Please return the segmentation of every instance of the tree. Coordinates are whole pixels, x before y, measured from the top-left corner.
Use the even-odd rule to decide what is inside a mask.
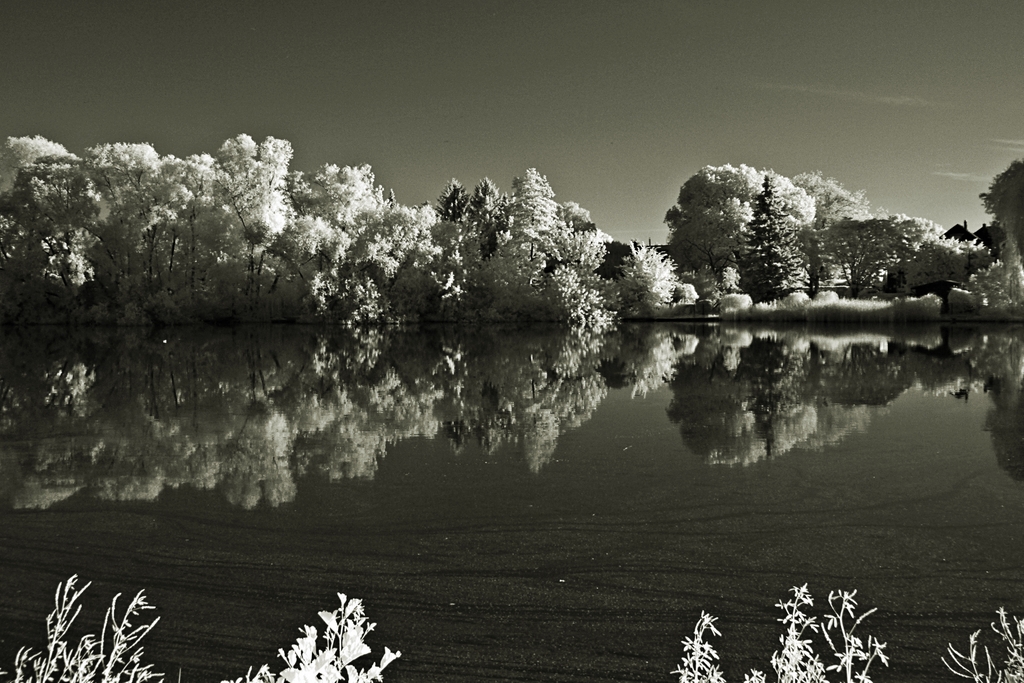
[[[764,174],[751,167],[742,164],[738,166],[705,166],[687,180],[681,188],[676,204],[667,211],[665,219],[669,229],[669,251],[680,271],[698,271],[703,267],[709,268],[717,280],[726,267],[735,266],[735,256],[742,243],[744,227],[753,217],[752,202],[760,190]]]
[[[87,255],[95,240],[95,224],[99,211],[99,196],[80,159],[73,156],[43,157],[20,169],[10,192],[4,195],[0,207],[0,292],[2,298],[2,319],[34,322],[67,321],[74,310],[79,289],[93,276],[93,268]]]
[[[172,260],[174,264],[170,287],[174,303],[183,316],[201,319],[211,317],[211,310],[217,299],[216,286],[219,270],[237,263],[237,256],[231,253],[233,248],[223,227],[226,221],[225,209],[218,201],[216,190],[216,162],[209,154],[199,154],[182,160],[172,159],[168,161],[179,184],[180,198],[173,229],[177,242]]]
[[[101,144],[87,150],[87,167],[104,203],[104,215],[97,221],[96,236],[100,240],[93,251],[93,261],[97,269],[96,278],[110,301],[115,301],[121,311],[130,303],[152,313],[154,302],[170,289],[179,243],[177,213],[187,196],[174,157],[164,159],[148,144]]]
[[[741,286],[755,301],[767,301],[780,298],[800,287],[802,283],[802,258],[798,237],[800,228],[808,223],[813,216],[813,203],[802,193],[804,202],[794,201],[798,196],[791,192],[788,198],[780,191],[784,182],[792,184],[774,173],[767,173],[764,179],[761,192],[756,198],[753,218],[748,225],[745,246],[738,263]]]
[[[74,158],[64,146],[37,135],[32,137],[9,137],[0,149],[0,193],[8,192],[13,187],[18,171],[28,166],[43,157],[51,157]]]
[[[438,299],[435,311],[431,311],[443,320],[459,321],[466,318],[472,313],[468,309],[468,294],[481,264],[481,254],[478,236],[470,227],[463,223],[455,223],[447,221],[439,221],[431,227],[432,238],[438,249],[436,257],[428,269],[436,286]]]
[[[809,293],[812,297],[818,292],[821,281],[830,279],[832,266],[825,258],[824,247],[825,234],[830,227],[840,220],[849,218],[863,220],[871,217],[870,206],[863,190],[853,192],[848,190],[834,178],[825,178],[820,171],[795,175],[792,180],[794,185],[802,189],[815,201],[815,218],[801,232],[802,247],[805,257],[805,269]]]
[[[458,180],[453,178],[447,184],[438,199],[436,210],[440,220],[455,223],[462,223],[467,214],[470,198],[464,187]]]
[[[902,271],[904,279],[911,264],[917,258],[924,245],[940,239],[943,232],[942,226],[927,219],[897,214],[863,220],[845,219],[833,224],[826,232],[823,244],[823,256],[834,264],[850,289],[850,295],[856,297],[865,286],[877,280],[888,270]]]
[[[985,247],[952,239],[946,239],[938,235],[930,234],[922,243],[911,257],[898,264],[908,286],[912,286],[940,280],[952,280],[965,283],[976,273],[989,267],[993,261],[989,252]]]
[[[269,137],[258,145],[247,135],[242,134],[226,141],[216,153],[217,167],[216,181],[222,200],[230,209],[232,227],[237,233],[246,258],[244,293],[248,302],[249,314],[254,315],[268,275],[275,275],[267,262],[267,248],[275,235],[283,231],[291,214],[286,192],[288,169],[293,153],[290,142]]]
[[[567,229],[572,232],[584,232],[597,230],[597,225],[593,222],[589,211],[575,202],[570,201],[559,205],[558,212],[558,221]]]
[[[1006,235],[1005,243],[1000,255],[1005,265],[1005,271],[1007,278],[1006,286],[1010,299],[1018,305],[1024,305],[1024,268],[1022,268],[1022,254],[1024,254],[1024,160],[1018,160],[1011,163],[1009,167],[994,178],[988,191],[980,195],[987,212],[994,217]]]
[[[555,227],[558,220],[559,204],[554,200],[555,194],[546,177],[542,175],[534,168],[529,168],[524,174],[513,179],[510,213],[510,221],[514,230],[524,235],[531,240]]]
[[[513,180],[513,193],[509,203],[507,229],[496,232],[496,247],[481,273],[484,287],[491,289],[494,312],[500,317],[510,316],[516,318],[538,315],[544,320],[549,314],[540,312],[543,306],[538,300],[548,257],[546,247],[549,243],[549,234],[557,228],[559,206],[554,197],[554,193],[546,178],[532,168]]]
[[[630,252],[622,267],[622,276],[619,281],[620,309],[625,315],[640,316],[649,316],[672,301],[679,283],[670,260],[658,250],[633,242],[630,246]]]
[[[509,212],[510,202],[507,196],[501,193],[496,184],[488,178],[484,178],[477,185],[467,207],[465,217],[467,222],[479,236],[480,241],[481,255],[485,259],[491,257],[497,249],[498,234],[509,230],[510,223]]]
[[[611,241],[611,237],[598,229],[575,231],[564,225],[560,225],[546,235],[544,248],[548,258],[542,282],[542,288],[552,305],[557,320],[568,321],[573,327],[600,327],[612,321],[611,305],[604,293],[604,287],[597,271],[603,262],[607,243]]]
[[[883,272],[898,260],[893,248],[893,236],[894,226],[888,218],[875,218],[866,220],[848,219],[840,221],[829,228],[825,246],[827,256],[840,272],[850,290],[851,296],[856,297],[865,286],[878,279]]]

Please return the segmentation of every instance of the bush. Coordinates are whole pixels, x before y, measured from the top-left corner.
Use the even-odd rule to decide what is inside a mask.
[[[699,298],[697,291],[693,285],[689,283],[679,283],[676,287],[673,299],[677,304],[688,305],[692,305],[696,303]]]
[[[937,320],[941,317],[942,299],[935,294],[928,294],[919,298],[912,298],[896,299],[892,301],[892,318],[894,322]]]
[[[817,304],[833,304],[839,302],[840,298],[836,292],[831,290],[820,290],[815,296],[813,301]]]
[[[980,307],[977,298],[971,293],[961,289],[955,288],[950,291],[948,298],[949,310],[950,314],[966,314],[977,313]]]
[[[798,291],[790,293],[779,302],[779,307],[784,308],[800,308],[805,306],[810,302],[810,298],[806,293]]]
[[[725,294],[719,301],[719,308],[721,313],[732,313],[750,308],[753,304],[751,297],[746,294]]]
[[[997,261],[987,269],[972,276],[969,285],[969,290],[978,297],[982,307],[989,308],[1004,314],[1020,314],[1022,304],[1014,299],[1013,292],[1017,290],[1020,282],[1024,281],[1024,272],[1019,265],[1015,266],[1001,261]]]

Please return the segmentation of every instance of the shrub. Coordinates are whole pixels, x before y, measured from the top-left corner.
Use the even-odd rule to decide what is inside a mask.
[[[896,299],[892,301],[893,310],[892,315],[893,321],[897,322],[931,320],[936,320],[940,319],[942,304],[941,298],[934,294],[928,294],[919,298]]]
[[[699,298],[696,288],[691,283],[680,283],[676,286],[673,298],[676,303],[684,305],[692,305],[696,303]]]
[[[719,301],[719,308],[722,313],[732,313],[750,308],[753,304],[751,297],[746,294],[725,294]]]
[[[814,296],[814,303],[819,304],[833,304],[838,302],[840,298],[836,292],[831,290],[821,290]]]
[[[810,298],[805,292],[791,292],[779,302],[779,306],[783,308],[798,308],[806,306],[810,302]]]
[[[955,288],[950,291],[948,298],[949,310],[950,314],[961,314],[976,313],[980,307],[977,298],[971,293],[961,289]]]

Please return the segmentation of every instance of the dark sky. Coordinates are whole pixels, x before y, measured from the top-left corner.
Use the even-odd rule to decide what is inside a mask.
[[[101,142],[150,142],[163,154],[213,153],[224,139],[240,133],[289,139],[296,151],[293,167],[311,171],[324,162],[373,165],[379,183],[408,205],[434,199],[453,176],[469,187],[486,175],[508,191],[513,177],[534,166],[549,178],[559,201],[575,201],[590,210],[597,225],[619,239],[665,239],[663,218],[685,180],[705,164],[746,164],[791,175],[817,169],[854,189],[865,189],[874,206],[935,220],[948,227],[967,218],[971,230],[987,219],[977,199],[993,176],[1024,152],[1024,2],[975,0],[670,2],[576,0],[533,2],[262,1],[225,3],[146,0],[126,2],[0,0],[0,137],[41,134],[77,152]]]

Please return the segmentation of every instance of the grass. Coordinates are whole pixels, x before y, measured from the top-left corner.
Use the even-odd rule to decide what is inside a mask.
[[[727,308],[723,305],[721,316],[723,320],[779,322],[820,322],[854,324],[900,323],[924,321],[937,321],[941,319],[941,299],[932,294],[919,298],[869,299],[839,299],[834,293],[826,292],[814,299],[793,295],[779,301],[749,305],[745,301],[738,299]]]
[[[36,652],[23,647],[16,656],[13,679],[0,670],[0,681],[19,683],[142,683],[164,679],[143,661],[142,641],[160,619],[133,624],[143,613],[153,609],[140,590],[118,617],[119,594],[113,598],[99,636],[89,634],[72,643],[68,634],[81,609],[77,602],[90,584],[78,589],[76,575],[57,587],[54,610],[47,616],[47,642],[44,650]],[[822,620],[808,613],[814,602],[806,585],[792,588],[792,597],[776,604],[784,613],[779,619],[784,628],[779,648],[769,660],[778,683],[871,683],[874,664],[889,666],[884,644],[870,635],[863,637],[859,630],[874,608],[857,616],[856,591],[832,591],[828,597],[828,610]],[[383,658],[366,669],[358,669],[354,662],[372,652],[364,640],[375,625],[367,622],[361,601],[339,593],[340,605],[336,610],[318,612],[325,627],[322,634],[313,626],[304,626],[289,651],[278,650],[285,666],[275,673],[267,664],[229,683],[381,683],[382,671],[402,654],[385,648]],[[980,630],[970,635],[966,653],[949,646],[942,661],[954,675],[979,683],[1024,683],[1024,621],[998,610],[999,622],[991,625],[1006,647],[1005,661],[1000,665],[986,646],[979,651]],[[691,636],[682,641],[684,653],[679,667],[672,672],[680,683],[725,683],[714,647],[708,640],[709,635],[720,636],[714,616],[702,612]],[[767,683],[767,674],[755,669],[744,676],[744,683]],[[820,647],[825,659],[815,651]]]
[[[132,621],[152,608],[141,591],[131,600],[120,617],[116,616],[120,593],[114,597],[105,617],[102,630],[98,636],[91,634],[83,636],[75,645],[68,641],[68,632],[80,613],[79,599],[91,583],[76,589],[77,576],[73,576],[57,587],[54,610],[47,617],[47,643],[45,651],[36,652],[23,647],[16,656],[13,681],[17,683],[144,683],[151,680],[162,680],[162,674],[153,672],[151,666],[142,664],[143,649],[140,642],[152,629],[160,618],[136,626]]]

